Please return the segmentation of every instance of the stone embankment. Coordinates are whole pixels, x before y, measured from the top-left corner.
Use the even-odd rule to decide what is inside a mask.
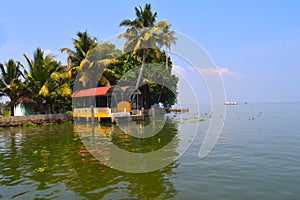
[[[73,120],[73,116],[70,114],[48,114],[44,115],[38,115],[18,116],[4,116],[0,117],[0,127],[18,126],[30,123],[36,124],[49,123],[65,123]]]

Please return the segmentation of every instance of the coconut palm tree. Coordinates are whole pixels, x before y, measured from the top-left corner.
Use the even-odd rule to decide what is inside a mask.
[[[176,44],[177,39],[175,36],[175,31],[169,29],[171,25],[170,25],[167,20],[163,20],[158,23],[157,25],[158,29],[161,29],[158,32],[158,45],[161,47],[165,46],[166,64],[166,69],[168,69],[168,62],[169,60],[168,53],[170,50],[172,44]]]
[[[29,73],[25,70],[27,90],[30,92],[34,100],[36,100],[39,104],[45,100],[53,114],[53,103],[58,97],[62,97],[71,94],[71,90],[68,83],[67,79],[66,68],[65,66],[61,66],[60,62],[55,60],[55,56],[51,55],[44,56],[44,52],[39,48],[37,48],[33,55],[33,59],[32,59],[24,53],[24,56],[29,66]]]
[[[127,39],[127,42],[125,43],[124,50],[126,52],[128,52],[128,50],[132,51],[132,55],[136,55],[139,51],[137,50],[141,49],[142,51],[142,62],[140,71],[137,80],[136,84],[136,88],[138,88],[140,81],[141,77],[143,73],[146,57],[146,49],[149,48],[156,48],[155,41],[153,37],[153,32],[151,29],[155,24],[156,19],[157,15],[157,11],[153,14],[151,10],[151,6],[150,4],[146,4],[144,8],[140,7],[139,8],[135,7],[136,17],[136,19],[132,20],[127,19],[122,21],[119,26],[128,26],[127,30],[123,33],[119,35],[119,38],[123,37]]]
[[[72,39],[72,42],[74,46],[74,50],[67,48],[61,48],[60,51],[62,52],[66,52],[68,55],[68,69],[69,73],[68,75],[74,79],[77,75],[78,71],[80,70],[82,61],[86,58],[89,53],[97,46],[98,42],[96,37],[93,37],[88,34],[87,31],[83,31],[85,32],[77,32],[77,39]]]
[[[9,61],[4,64],[0,64],[1,77],[0,80],[0,96],[8,96],[10,99],[10,106],[11,116],[14,116],[14,107],[19,95],[22,91],[22,88],[24,85],[20,78],[23,77],[24,79],[24,76],[21,70],[22,65],[18,62],[16,62],[12,59],[9,60]]]
[[[132,20],[128,19],[123,20],[120,24],[119,26],[125,26],[133,28],[139,28],[150,27],[154,26],[155,22],[156,22],[157,12],[156,12],[153,14],[151,10],[151,6],[150,4],[146,4],[144,7],[144,9],[141,7],[137,8],[136,6],[135,9],[136,19]]]
[[[119,77],[119,75],[108,67],[113,61],[121,55],[121,50],[115,49],[115,45],[108,42],[102,42],[90,53],[88,57],[81,62],[81,68],[78,75],[78,80],[81,84],[83,88],[89,88],[99,86],[107,86],[111,85],[111,79],[114,83]]]

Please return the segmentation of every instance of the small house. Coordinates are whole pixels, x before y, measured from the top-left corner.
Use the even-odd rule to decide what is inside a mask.
[[[116,86],[107,86],[103,87],[90,88],[88,89],[75,90],[71,96],[73,104],[73,117],[91,117],[92,112],[97,119],[104,118],[111,118],[113,122],[115,116],[122,117],[138,115],[141,115],[140,97],[141,91],[132,86],[122,86],[124,87]]]

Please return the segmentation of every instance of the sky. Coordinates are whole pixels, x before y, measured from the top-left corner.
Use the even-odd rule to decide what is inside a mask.
[[[66,54],[58,52],[61,47],[73,48],[71,39],[76,37],[76,32],[87,30],[90,35],[96,36],[100,42],[124,31],[125,27],[119,27],[119,23],[124,19],[135,19],[134,6],[143,6],[147,3],[151,4],[152,10],[158,12],[158,20],[167,19],[172,25],[172,29],[187,36],[203,47],[218,68],[217,72],[221,74],[226,92],[227,100],[242,102],[295,102],[300,100],[300,11],[300,1],[255,0],[251,1],[216,0],[190,1],[159,0],[147,1],[130,0],[122,1],[112,0],[108,1],[72,0],[40,0],[32,1],[14,0],[1,2],[0,23],[0,63],[6,62],[11,58],[26,64],[23,54],[31,55],[38,46],[48,53],[56,54],[59,61],[66,62]],[[189,69],[189,63],[180,61],[171,54],[177,69]]]

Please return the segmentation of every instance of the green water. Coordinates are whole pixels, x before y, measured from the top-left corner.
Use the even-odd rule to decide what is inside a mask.
[[[209,115],[202,115],[200,127],[194,140],[189,133],[195,130],[195,117],[194,113],[186,114],[179,120],[168,120],[159,134],[147,139],[139,139],[123,133],[117,125],[97,125],[94,131],[100,129],[109,136],[112,143],[122,149],[136,153],[150,152],[155,151],[168,144],[171,140],[175,141],[168,156],[175,160],[172,164],[155,171],[147,173],[128,173],[119,171],[106,166],[105,161],[109,162],[110,151],[105,148],[99,152],[107,157],[100,161],[90,154],[83,142],[83,136],[81,130],[94,130],[88,125],[75,125],[71,124],[55,125],[45,125],[34,127],[0,128],[0,198],[5,199],[146,199],[299,199],[300,173],[300,104],[249,104],[228,108],[225,126],[222,134],[217,144],[211,153],[204,159],[198,159],[198,153],[209,122]],[[189,145],[192,144],[181,157],[180,151]]]

